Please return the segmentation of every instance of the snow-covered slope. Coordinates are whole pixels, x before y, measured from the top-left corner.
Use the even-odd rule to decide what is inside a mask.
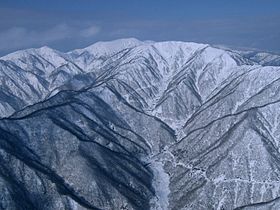
[[[0,191],[2,195],[0,202],[4,209],[155,209],[249,209],[257,207],[261,209],[278,209],[280,205],[278,199],[280,195],[278,166],[280,159],[279,129],[280,69],[276,55],[266,53],[242,52],[214,47],[210,45],[184,42],[163,42],[141,41],[134,39],[122,39],[109,42],[99,42],[86,48],[64,53],[46,47],[19,51],[0,58],[0,114],[1,118],[0,123]]]
[[[262,65],[267,66],[280,66],[280,56],[279,54],[263,52],[245,51],[246,52],[241,52],[244,56],[245,57],[254,61]]]

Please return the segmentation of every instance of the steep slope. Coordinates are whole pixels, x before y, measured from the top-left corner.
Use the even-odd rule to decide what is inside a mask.
[[[211,208],[220,209],[232,209],[240,207],[252,206],[258,203],[275,203],[274,209],[279,209],[279,204],[275,199],[279,197],[279,145],[279,129],[278,124],[280,95],[279,88],[280,82],[279,68],[265,67],[246,70],[238,75],[229,78],[225,84],[216,91],[213,95],[186,123],[184,127],[185,136],[167,149],[170,158],[165,158],[170,165],[171,179],[170,183],[171,189],[171,209],[193,209],[196,205],[196,209],[207,209]],[[268,208],[265,204],[263,209]]]
[[[1,87],[2,95],[6,95],[0,103],[0,107],[6,107],[0,109],[0,116],[8,116],[23,107],[37,102],[43,99],[54,89],[64,84],[75,75],[83,73],[83,70],[74,63],[68,59],[66,55],[57,51],[51,49],[47,47],[43,47],[38,49],[32,49],[19,51],[5,56],[0,59],[0,65]]]
[[[2,195],[0,199],[0,208],[19,209],[154,209],[160,210],[171,209],[279,209],[279,189],[280,172],[278,167],[280,159],[279,136],[280,68],[274,55],[268,54],[265,63],[261,53],[248,53],[214,47],[206,44],[179,42],[144,42],[134,39],[123,39],[109,42],[100,42],[86,48],[64,53],[46,47],[16,52],[0,58],[1,99],[0,104],[0,145],[0,191]]]
[[[0,116],[7,116],[13,113],[14,111],[19,110],[28,104],[31,104],[41,99],[48,91],[48,82],[43,78],[31,72],[25,70],[16,65],[12,62],[8,61],[0,60],[0,72],[1,88],[0,93],[1,97],[0,108]]]
[[[92,92],[92,90],[82,92],[64,91],[46,101],[27,108],[0,122],[1,132],[0,136],[1,140],[1,192],[7,192],[1,196],[1,205],[10,209],[76,209],[148,209],[150,201],[155,193],[152,184],[152,170],[145,165],[145,160],[152,151],[160,152],[163,145],[169,145],[175,139],[167,126],[152,117],[137,112],[124,104],[115,96],[111,94],[118,102],[120,106],[124,106],[128,116],[122,116]],[[142,131],[144,126],[146,130]]]

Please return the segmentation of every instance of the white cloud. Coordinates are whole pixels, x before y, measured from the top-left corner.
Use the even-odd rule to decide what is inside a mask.
[[[92,26],[90,27],[85,29],[80,32],[81,36],[86,37],[91,37],[97,34],[98,32],[99,34],[100,28],[96,26]]]
[[[56,41],[60,41],[66,39],[72,39],[76,38],[78,39],[82,37],[85,38],[89,38],[93,37],[100,32],[100,28],[94,25],[83,27],[72,26],[65,24],[60,24],[51,28],[40,30],[29,29],[24,27],[13,27],[3,31],[0,31],[0,50],[4,51],[7,50],[11,50],[20,48],[31,47],[38,45],[47,45],[51,43]]]

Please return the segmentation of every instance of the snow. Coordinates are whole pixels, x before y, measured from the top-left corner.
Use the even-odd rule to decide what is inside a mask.
[[[213,182],[215,185],[219,184],[220,182],[224,182],[225,180],[225,175],[223,174],[219,176],[214,179]]]
[[[0,116],[8,116],[12,114],[15,110],[7,103],[0,103]]]
[[[156,200],[153,200],[152,202],[153,210],[166,210],[168,209],[169,201],[168,196],[170,192],[169,185],[170,181],[169,180],[169,175],[165,172],[163,163],[157,160],[153,160],[151,163],[151,168],[153,171],[154,176],[153,181],[153,188],[154,186],[156,196]]]
[[[179,83],[185,79],[193,79],[203,102],[217,94],[237,75],[249,72],[239,85],[235,88],[233,93],[229,93],[225,102],[230,101],[233,105],[229,112],[235,113],[244,106],[246,108],[255,107],[251,103],[263,104],[262,100],[269,98],[276,98],[277,88],[270,89],[266,97],[262,99],[258,93],[268,85],[279,77],[279,67],[267,67],[248,65],[239,66],[228,51],[214,48],[208,45],[183,42],[164,42],[140,41],[136,39],[121,39],[109,42],[99,42],[84,49],[75,50],[67,53],[61,53],[46,46],[36,49],[23,50],[4,56],[2,60],[10,60],[13,65],[0,69],[4,79],[9,78],[5,83],[6,92],[14,94],[28,105],[43,100],[45,96],[52,96],[60,91],[68,77],[59,74],[52,79],[48,79],[49,74],[58,72],[62,70],[73,76],[85,73],[78,68],[80,61],[76,56],[78,54],[84,67],[98,77],[98,73],[108,72],[106,79],[110,77],[126,82],[131,88],[127,91],[117,90],[129,103],[134,104],[130,96],[138,94],[147,105],[143,110],[147,114],[156,116],[169,125],[174,131],[179,141],[191,131],[201,127],[200,122],[208,126],[212,122],[205,110],[206,104],[201,108],[202,112],[195,116],[198,121],[199,127],[194,123],[185,129],[183,127],[193,113],[180,113],[183,119],[175,117],[176,111],[172,110],[173,103],[159,103],[165,94],[172,97],[177,89],[178,98],[186,98],[191,101],[185,88],[180,90]],[[251,134],[246,138],[254,140],[246,149],[249,161],[245,170],[249,170],[250,178],[241,179],[219,173],[213,180],[207,177],[204,169],[193,167],[188,161],[176,160],[176,152],[164,151],[171,158],[163,160],[152,158],[150,166],[154,176],[152,184],[155,191],[155,198],[150,202],[154,210],[165,210],[169,208],[170,187],[170,177],[168,173],[173,175],[177,172],[170,171],[166,172],[167,168],[164,167],[164,162],[169,161],[177,168],[190,170],[195,177],[203,177],[207,181],[211,180],[214,185],[234,184],[236,192],[234,198],[237,204],[238,186],[242,184],[259,186],[263,201],[269,192],[274,198],[279,194],[280,182],[273,180],[264,182],[265,179],[253,179],[255,175],[254,168],[257,168],[256,160],[264,160],[265,150],[261,150],[261,141],[255,135]],[[102,95],[104,101],[111,105],[116,105],[116,110],[120,110],[123,106],[118,104],[111,96],[112,92],[100,86],[100,91],[97,95]],[[9,101],[2,101],[0,105],[0,115],[4,116],[15,111]],[[278,131],[278,117],[272,125],[271,133],[273,134]],[[128,48],[134,48],[122,57],[124,53],[120,53],[112,59],[111,55]],[[143,63],[148,63],[157,76],[155,77],[149,72]],[[201,84],[197,81],[201,77],[201,82],[214,81],[213,88],[207,84]],[[225,114],[219,106],[216,117],[223,117]],[[194,70],[196,75],[192,77],[186,77],[189,69]],[[227,202],[226,197],[220,197],[218,208],[222,208],[223,200]],[[263,164],[261,172],[270,170],[269,164]],[[193,64],[190,68],[184,68],[193,57],[195,57]],[[36,73],[37,69],[43,70],[42,81]],[[158,143],[154,142],[146,142],[151,149]],[[234,160],[233,169],[241,167],[238,162]],[[249,149],[253,145],[258,145],[257,150]],[[31,87],[39,92],[41,98],[37,97],[37,93],[33,91]],[[260,159],[252,159],[259,152]],[[220,100],[218,96],[214,98],[216,104]],[[44,86],[43,79],[50,83]],[[277,106],[272,113],[276,113],[279,107]],[[73,203],[72,208],[76,208],[77,203]],[[179,143],[182,149],[188,148]],[[267,185],[273,185],[272,191]],[[204,85],[209,90],[202,90]],[[35,56],[40,62],[31,58]],[[86,51],[86,55],[79,55]],[[81,79],[81,86],[85,85]],[[245,103],[249,99],[251,104]],[[209,117],[209,124],[205,123]],[[220,96],[227,92],[222,91]],[[75,83],[76,88],[80,83]],[[143,62],[146,58],[149,62]],[[22,68],[16,68],[17,64]],[[156,85],[156,91],[152,90]],[[111,129],[115,129],[112,123]],[[249,195],[253,196],[253,190]],[[94,68],[98,69],[97,74]],[[5,77],[6,73],[10,77]],[[28,96],[24,96],[27,91]],[[255,96],[255,100],[250,99]],[[111,142],[108,147],[112,146]],[[205,93],[205,97],[201,94]]]
[[[50,62],[56,67],[58,67],[67,63],[67,62],[61,53],[48,47],[44,46],[36,50],[37,53],[45,59]]]
[[[141,45],[145,43],[134,38],[130,38],[128,39],[120,39],[112,41],[104,42],[98,42],[90,46],[83,49],[79,49],[69,52],[68,53],[68,54],[72,54],[72,53],[76,54],[80,54],[86,51],[97,57],[103,55],[111,55],[120,51],[124,49],[135,47]]]
[[[184,57],[188,57],[195,52],[195,51],[200,50],[208,46],[209,45],[195,43],[189,42],[180,42],[170,41],[168,42],[162,42],[154,43],[153,46],[159,51],[161,55],[163,55],[169,63],[173,62],[175,57],[177,56]]]
[[[226,201],[225,197],[221,197],[223,198],[219,201],[217,208],[217,210],[223,210],[224,208],[223,203],[224,205],[225,199]]]
[[[78,206],[77,202],[70,198],[68,198],[69,204],[70,205],[72,210],[78,210],[79,208],[79,204]]]
[[[34,58],[35,57],[39,60],[41,60],[41,63],[47,63],[52,66],[56,67],[56,68],[69,62],[64,58],[67,57],[67,56],[60,52],[50,48],[46,46],[39,48],[32,48],[30,49],[17,51],[9,54],[0,58],[3,60],[8,61],[12,61],[19,66],[23,68],[27,68],[29,63],[31,65],[35,63]],[[47,68],[47,65],[43,67]]]

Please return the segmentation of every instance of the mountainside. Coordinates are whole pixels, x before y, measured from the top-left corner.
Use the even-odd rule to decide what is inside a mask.
[[[267,53],[238,51],[221,49],[205,44],[181,42],[163,42],[141,41],[134,39],[122,39],[109,42],[99,42],[86,48],[64,53],[46,47],[19,51],[0,58],[0,195],[0,209],[107,209],[140,209],[171,210],[188,209],[280,209],[280,103],[280,69],[279,56]]]

